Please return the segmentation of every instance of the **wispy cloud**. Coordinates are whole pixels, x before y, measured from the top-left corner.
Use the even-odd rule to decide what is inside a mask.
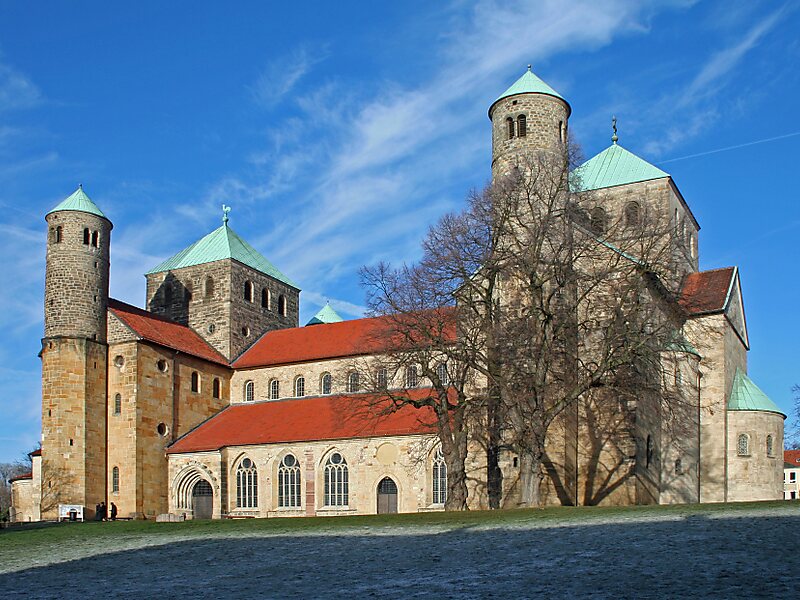
[[[0,111],[16,109],[25,109],[33,107],[42,101],[42,94],[36,85],[25,75],[4,62],[1,54],[0,56]]]
[[[690,81],[684,86],[677,86],[653,105],[647,113],[657,122],[663,123],[658,139],[653,139],[646,143],[644,149],[649,154],[658,157],[699,135],[710,128],[725,114],[726,108],[724,101],[729,86],[743,60],[781,21],[790,9],[788,3],[784,5],[749,27],[743,35],[737,36],[737,41],[711,54],[707,61],[694,74]]]
[[[254,99],[265,108],[271,108],[280,102],[288,93],[292,91],[304,75],[308,73],[314,65],[323,60],[327,54],[326,49],[320,48],[313,51],[308,47],[302,46],[294,50],[290,55],[272,60],[263,70],[250,89]]]

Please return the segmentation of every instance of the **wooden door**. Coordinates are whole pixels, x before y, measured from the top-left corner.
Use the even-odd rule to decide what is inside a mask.
[[[377,490],[377,510],[378,514],[398,513],[398,489],[395,482],[391,478],[387,477],[380,481]]]

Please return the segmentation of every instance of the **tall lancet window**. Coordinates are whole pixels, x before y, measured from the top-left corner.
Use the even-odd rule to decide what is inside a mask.
[[[526,115],[522,114],[517,117],[517,133],[518,137],[525,137],[527,132]]]

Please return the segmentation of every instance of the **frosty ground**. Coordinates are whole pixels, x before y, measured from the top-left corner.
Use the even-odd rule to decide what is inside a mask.
[[[590,597],[628,598],[669,597],[775,597],[792,595],[800,584],[797,543],[800,538],[800,503],[777,502],[733,505],[613,508],[564,508],[535,511],[472,512],[465,514],[432,514],[322,519],[278,519],[226,522],[70,524],[0,532],[0,595],[5,598],[171,598],[188,597],[341,598],[399,597],[469,598]]]

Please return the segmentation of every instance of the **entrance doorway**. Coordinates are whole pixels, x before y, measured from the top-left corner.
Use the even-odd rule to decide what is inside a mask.
[[[391,478],[387,477],[379,482],[377,489],[377,510],[378,514],[398,513],[398,489],[396,484]]]
[[[211,519],[213,512],[213,491],[211,486],[206,480],[200,480],[195,485],[192,492],[192,497],[193,519]]]

